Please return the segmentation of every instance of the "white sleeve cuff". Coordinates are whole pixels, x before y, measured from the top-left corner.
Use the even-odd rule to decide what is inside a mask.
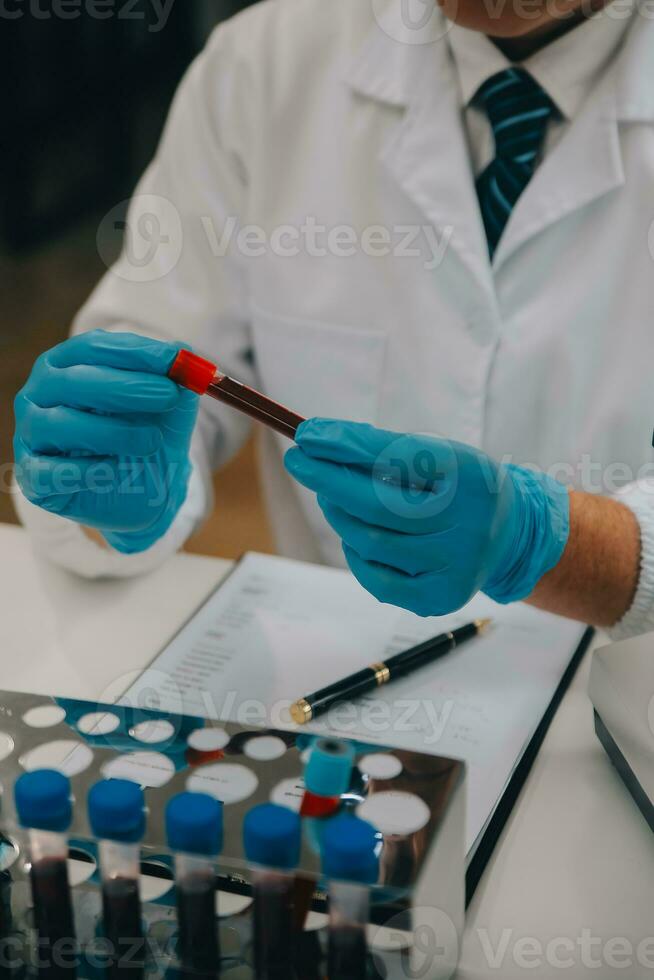
[[[630,609],[619,623],[607,632],[614,641],[649,632],[654,631],[654,481],[644,480],[628,485],[616,494],[616,499],[628,507],[634,514],[640,526],[641,548],[641,559],[640,576],[634,601]]]
[[[105,548],[90,539],[76,522],[50,513],[29,502],[15,486],[15,507],[22,524],[28,529],[36,553],[57,565],[88,579],[109,578],[126,578],[147,573],[157,567],[180,549],[205,515],[209,505],[205,484],[198,466],[194,465],[191,473],[186,500],[168,531],[150,548],[143,552],[129,555],[122,554],[109,547]]]

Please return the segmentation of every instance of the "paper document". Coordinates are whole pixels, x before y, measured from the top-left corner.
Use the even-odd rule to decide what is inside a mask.
[[[127,692],[124,701],[248,725],[295,729],[287,710],[292,702],[365,666],[440,633],[480,617],[492,617],[495,625],[487,635],[472,640],[436,662],[357,701],[332,709],[327,717],[304,727],[306,731],[331,732],[376,743],[463,759],[467,764],[467,845],[470,856],[525,748],[537,728],[585,631],[580,625],[519,604],[502,608],[481,595],[454,616],[424,619],[391,606],[382,605],[360,587],[350,572],[249,553]]]

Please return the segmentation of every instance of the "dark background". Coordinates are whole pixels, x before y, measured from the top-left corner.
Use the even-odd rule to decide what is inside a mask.
[[[164,0],[171,7],[165,24],[151,0],[102,0],[96,5],[90,0],[6,0],[0,7],[0,81],[3,98],[3,124],[0,134],[0,461],[1,468],[0,521],[15,521],[8,475],[13,427],[12,401],[39,353],[65,338],[74,315],[106,268],[96,249],[97,224],[112,207],[128,197],[153,154],[173,93],[182,75],[216,24],[247,6],[251,0]],[[216,482],[217,496],[216,518],[191,542],[191,549],[233,557],[247,548],[269,549],[270,543],[258,496],[251,444]]]

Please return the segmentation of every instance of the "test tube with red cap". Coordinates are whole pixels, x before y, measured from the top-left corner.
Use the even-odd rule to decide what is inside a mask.
[[[216,364],[199,356],[187,349],[181,349],[168,373],[169,377],[178,384],[201,395],[208,395],[240,411],[289,438],[294,439],[298,426],[306,419],[254,389],[223,373]]]

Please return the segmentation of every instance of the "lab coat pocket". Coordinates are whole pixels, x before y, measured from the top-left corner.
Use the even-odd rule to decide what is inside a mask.
[[[371,422],[377,421],[386,349],[386,336],[382,332],[277,315],[255,307],[252,319],[256,365],[263,391],[305,417],[321,416]]]

